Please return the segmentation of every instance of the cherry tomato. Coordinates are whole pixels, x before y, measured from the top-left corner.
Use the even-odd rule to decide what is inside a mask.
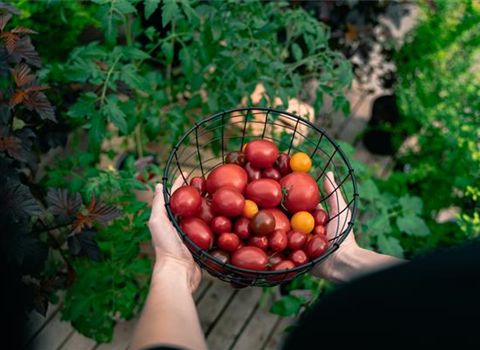
[[[246,192],[246,197],[249,199],[254,201],[258,206],[263,207],[274,207],[278,206],[281,202],[282,198],[282,190],[280,185],[277,181],[270,179],[259,179],[251,182],[247,185]]]
[[[302,152],[298,152],[293,155],[290,160],[290,165],[291,169],[295,172],[307,172],[311,169],[312,165],[312,162],[310,157],[306,154]]]
[[[206,180],[202,177],[193,177],[190,181],[190,186],[192,186],[196,188],[199,192],[202,197],[205,196],[206,192],[206,184],[207,184]]]
[[[319,202],[320,196],[318,186],[314,179],[306,173],[294,172],[287,175],[280,180],[280,184],[286,191],[286,195],[284,199],[283,204],[288,211],[293,214],[299,211],[305,211],[309,212],[313,211]]]
[[[264,251],[256,247],[246,246],[235,251],[232,255],[232,265],[242,268],[257,271],[263,271],[267,270],[269,261],[268,262],[268,257]]]
[[[321,225],[316,225],[318,226],[315,226],[313,233],[314,235],[319,234],[326,235],[326,227]]]
[[[242,248],[246,245],[245,244],[241,239],[240,242],[237,248],[237,250]]]
[[[258,211],[259,210],[257,205],[254,201],[247,199],[245,201],[245,206],[242,215],[250,220]]]
[[[306,249],[306,251],[308,255],[311,259],[314,259],[319,257],[324,254],[327,249],[329,244],[328,240],[326,236],[322,234],[315,234],[310,240],[307,244]]]
[[[215,217],[215,212],[213,211],[211,199],[208,199],[203,197],[201,205],[199,210],[196,212],[195,217],[197,217],[201,219],[206,223],[209,225],[214,217]]]
[[[244,153],[246,148],[248,144],[249,143],[245,143],[242,147],[241,151]]]
[[[302,250],[296,250],[291,253],[290,254],[288,258],[291,261],[297,266],[305,265],[309,260],[307,254]]]
[[[325,210],[321,209],[318,209],[313,212],[313,216],[315,220],[315,225],[319,225],[326,226],[326,225],[328,221],[328,214]]]
[[[272,266],[271,271],[276,271],[287,270],[295,268],[295,264],[292,261],[288,260],[284,260]]]
[[[214,237],[213,233],[208,225],[202,220],[196,217],[189,217],[182,218],[180,222],[180,226],[182,230],[188,237],[191,241],[197,245],[200,249],[207,250],[213,245]]]
[[[312,215],[308,212],[304,211],[301,211],[294,214],[291,219],[291,225],[292,229],[296,231],[300,231],[305,233],[309,233],[313,230],[315,225],[315,221]]]
[[[299,231],[291,231],[287,233],[288,243],[288,249],[293,251],[296,250],[302,249],[307,241],[307,234],[304,233]]]
[[[232,223],[231,221],[228,217],[224,216],[218,216],[214,218],[213,219],[210,225],[212,229],[212,230],[215,234],[219,235],[225,232],[231,232],[232,230]]]
[[[261,209],[266,212],[270,212],[274,216],[275,220],[275,230],[280,229],[284,230],[286,232],[290,231],[291,229],[290,221],[288,217],[280,210],[276,208],[264,208],[266,209]]]
[[[276,160],[275,165],[276,168],[278,169],[282,176],[289,175],[292,171],[292,170],[290,166],[290,157],[285,153],[280,153]]]
[[[252,234],[250,226],[250,220],[246,218],[242,217],[236,220],[234,227],[234,232],[242,239],[248,239],[251,235]]]
[[[252,236],[248,241],[248,245],[257,247],[265,251],[268,249],[268,238],[265,236]]]
[[[218,247],[223,250],[229,252],[233,252],[237,250],[240,243],[240,239],[239,238],[236,234],[227,232],[223,232],[219,237],[217,243]]]
[[[247,162],[244,168],[248,176],[248,182],[249,182],[260,179],[261,177],[261,170],[253,165],[249,162]]]
[[[252,219],[250,222],[250,227],[253,233],[258,236],[266,236],[273,232],[275,228],[275,218],[270,212],[266,212],[261,209]]]
[[[219,272],[224,273],[228,272],[220,265],[220,263],[225,264],[230,264],[230,255],[226,252],[218,249],[209,253],[211,256],[219,261],[218,263],[210,261],[207,262],[207,265]]]
[[[175,215],[184,216],[188,216],[193,215],[200,209],[202,202],[202,198],[196,188],[191,186],[182,186],[175,191],[172,195],[170,199],[170,206],[172,211]]]
[[[259,140],[250,141],[245,149],[245,153],[246,159],[250,162],[255,166],[261,168],[268,168],[273,166],[278,155],[278,149],[276,145],[272,142],[268,140],[259,139]]]
[[[221,187],[229,186],[235,188],[242,193],[244,193],[248,178],[245,170],[241,167],[235,164],[224,164],[214,169],[207,177],[207,191],[211,196]]]
[[[269,236],[268,241],[269,239],[269,244],[272,250],[275,251],[281,252],[281,251],[285,250],[288,244],[288,239],[286,231],[285,231],[281,229],[277,229],[273,231],[273,233]]]
[[[273,180],[278,181],[280,180],[282,176],[280,172],[280,171],[273,167],[269,167],[271,168],[267,168],[262,171],[262,177],[264,178],[268,178]]]
[[[245,204],[245,200],[243,196],[237,189],[230,187],[222,187],[217,190],[213,196],[212,201],[212,205],[213,209],[216,213],[230,217],[238,216],[242,214]]]
[[[244,153],[239,151],[233,151],[229,153],[226,158],[226,163],[231,164],[235,164],[243,167],[245,165],[246,161],[246,159]]]
[[[284,260],[285,260],[285,256],[281,253],[277,252],[270,255],[269,253],[269,261],[272,267],[273,266],[277,264]]]

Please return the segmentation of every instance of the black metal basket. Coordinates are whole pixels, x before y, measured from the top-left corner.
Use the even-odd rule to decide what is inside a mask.
[[[195,124],[191,129],[187,131],[174,147],[166,163],[163,180],[165,204],[170,219],[198,264],[212,275],[236,286],[273,286],[296,278],[324,260],[337,249],[352,229],[356,212],[358,196],[354,172],[347,157],[336,142],[322,129],[305,119],[288,112],[268,108],[248,107],[224,111]],[[252,271],[221,262],[194,244],[181,229],[170,207],[171,186],[180,173],[186,185],[193,176],[207,176],[209,172],[225,162],[226,153],[235,150],[240,150],[245,143],[258,138],[263,138],[273,141],[281,152],[305,152],[311,156],[313,167],[309,173],[319,184],[322,205],[329,214],[329,222],[336,220],[336,235],[329,240],[329,247],[323,255],[302,266],[286,271]],[[336,215],[330,218],[330,209],[327,198],[333,195],[339,198],[339,190],[347,205]],[[328,197],[324,194],[323,179],[327,171],[333,171],[338,187]],[[349,209],[351,215],[340,215]],[[188,176],[183,175],[183,171],[188,172]]]

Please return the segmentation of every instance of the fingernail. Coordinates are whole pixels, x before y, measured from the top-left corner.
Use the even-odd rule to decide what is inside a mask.
[[[162,184],[156,184],[155,188],[155,192],[158,193],[162,192]]]

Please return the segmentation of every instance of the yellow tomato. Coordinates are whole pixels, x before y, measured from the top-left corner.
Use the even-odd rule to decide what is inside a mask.
[[[301,211],[294,214],[291,219],[291,225],[293,230],[303,232],[308,234],[309,233],[313,230],[315,225],[315,221],[313,215],[308,212],[304,211]]]
[[[312,165],[312,162],[310,157],[306,154],[302,152],[298,152],[293,155],[290,160],[290,166],[293,171],[298,172],[307,172],[311,169]]]
[[[243,211],[243,216],[249,219],[253,218],[255,215],[259,210],[257,204],[251,200],[247,200],[249,199],[245,200],[245,205]]]

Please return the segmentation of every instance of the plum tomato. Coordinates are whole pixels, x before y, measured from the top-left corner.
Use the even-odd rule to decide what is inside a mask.
[[[314,235],[319,234],[326,235],[326,227],[321,225],[316,225],[318,226],[315,226],[313,233]]]
[[[180,226],[182,230],[188,237],[191,241],[197,245],[200,249],[207,250],[213,245],[214,237],[213,233],[209,226],[202,220],[196,217],[184,217],[180,222]]]
[[[202,197],[204,197],[206,193],[206,184],[207,184],[206,180],[202,177],[193,177],[190,181],[190,186],[192,186],[196,188],[199,192]]]
[[[261,179],[252,181],[247,185],[246,192],[246,197],[249,199],[254,201],[258,206],[263,207],[276,207],[281,203],[282,199],[282,189],[280,185],[277,181],[270,179],[265,179]]]
[[[285,260],[285,256],[282,253],[276,252],[277,253],[269,254],[269,261],[271,265],[272,266],[273,266],[279,263],[284,260]]]
[[[292,261],[288,260],[284,260],[272,266],[271,271],[278,271],[292,269],[296,267],[294,263]]]
[[[258,211],[259,210],[257,205],[254,201],[247,199],[245,200],[245,204],[242,215],[250,220]]]
[[[281,229],[277,229],[273,231],[273,232],[268,238],[269,244],[272,250],[275,251],[280,252],[286,249],[286,248],[288,244],[288,239],[286,231],[285,231]]]
[[[270,234],[274,231],[275,227],[275,220],[274,215],[268,212],[261,210],[250,220],[250,226],[251,230],[255,235],[260,236],[266,236]]]
[[[255,271],[263,271],[267,270],[269,261],[266,253],[262,250],[256,247],[250,246],[246,246],[235,251],[232,255],[232,265],[238,267]]]
[[[197,217],[201,219],[206,223],[209,225],[214,217],[215,217],[215,213],[213,210],[212,203],[211,199],[206,198],[202,197],[202,202],[199,210],[196,212],[195,217]]]
[[[313,211],[319,202],[320,198],[320,195],[318,186],[314,179],[308,174],[299,172],[294,172],[287,175],[280,180],[280,184],[286,191],[286,195],[284,198],[283,204],[289,213],[293,214],[299,211],[305,211],[309,212]]]
[[[248,241],[248,245],[257,247],[265,251],[268,249],[269,243],[268,238],[265,236],[252,236]]]
[[[288,243],[288,249],[292,251],[302,249],[307,241],[307,234],[299,231],[291,231],[287,233]]]
[[[327,249],[329,244],[328,240],[326,236],[322,234],[315,234],[310,240],[307,244],[306,247],[306,252],[311,259],[314,259],[319,257],[324,254]]]
[[[319,225],[326,226],[326,225],[328,221],[328,214],[325,210],[321,209],[318,209],[313,212],[313,216],[315,220],[315,225]]]
[[[234,232],[242,239],[248,239],[251,235],[252,234],[250,226],[250,220],[244,217],[239,217],[236,221],[234,225]]]
[[[219,214],[224,216],[233,217],[241,215],[243,211],[245,204],[245,200],[243,196],[237,189],[230,187],[222,187],[217,190],[213,196],[212,201],[212,206],[214,211]]]
[[[291,157],[290,162],[290,166],[293,172],[307,172],[311,169],[312,165],[312,162],[310,157],[306,154],[302,152],[297,152]]]
[[[268,168],[273,166],[278,156],[278,149],[276,145],[271,141],[262,139],[257,139],[259,140],[250,141],[245,149],[245,155],[247,160],[255,166],[259,168]]]
[[[242,167],[245,165],[246,161],[246,159],[244,153],[239,151],[233,151],[229,153],[228,154],[226,158],[226,163],[229,164],[234,164],[238,165]]]
[[[243,194],[245,190],[248,181],[248,177],[246,171],[241,167],[235,164],[225,164],[219,166],[212,171],[207,177],[207,190],[208,194],[213,195],[218,189],[223,187],[228,186],[235,188]]]
[[[210,226],[212,230],[215,234],[219,235],[225,232],[231,232],[232,230],[232,223],[230,219],[228,217],[224,216],[218,216],[212,219]]]
[[[313,217],[309,212],[303,211],[299,211],[292,216],[291,221],[291,225],[292,229],[296,231],[300,231],[305,233],[309,233],[313,230],[315,225],[315,221]]]
[[[172,195],[170,199],[170,206],[172,211],[175,215],[184,216],[189,216],[193,215],[200,209],[202,202],[202,198],[200,194],[196,188],[192,186],[182,186],[175,191]]]
[[[260,179],[262,177],[261,173],[262,174],[261,170],[253,165],[249,162],[247,162],[244,167],[245,170],[247,174],[248,179],[248,183],[249,182]]]
[[[307,254],[302,250],[296,250],[292,252],[291,252],[288,258],[291,261],[296,265],[294,266],[301,266],[306,264],[309,260]]]
[[[226,252],[219,249],[217,249],[209,253],[210,255],[218,261],[206,261],[206,264],[213,269],[223,274],[227,273],[229,272],[220,265],[221,264],[230,264],[230,255]]]
[[[262,178],[266,178],[278,181],[280,180],[282,176],[280,172],[280,171],[273,167],[269,167],[271,168],[267,168],[262,171]]]
[[[290,157],[285,153],[280,153],[275,162],[275,168],[278,169],[282,176],[284,176],[289,174],[293,171],[292,170],[290,166]]]
[[[269,212],[274,216],[275,220],[275,230],[280,229],[284,230],[285,232],[289,232],[291,229],[290,221],[288,217],[280,210],[276,208],[266,208],[261,210],[264,210],[262,211]]]
[[[240,243],[240,239],[239,238],[235,233],[225,232],[218,237],[218,239],[217,244],[219,248],[225,251],[229,252],[233,252],[237,250]]]

